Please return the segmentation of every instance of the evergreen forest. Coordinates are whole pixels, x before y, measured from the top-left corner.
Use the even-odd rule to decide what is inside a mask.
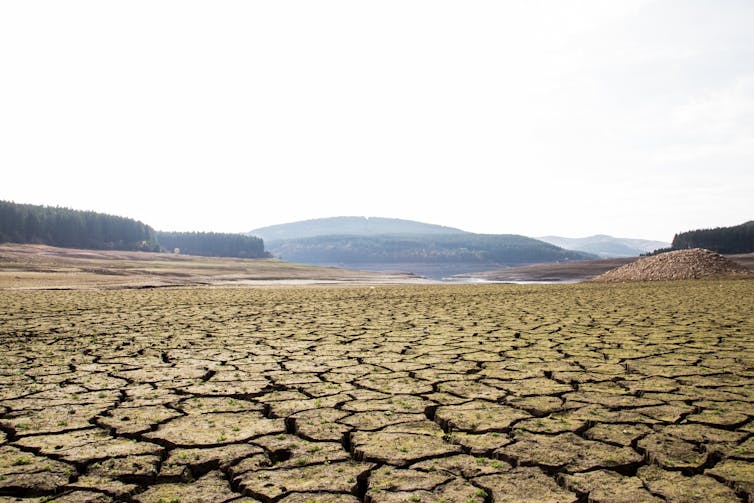
[[[370,236],[356,236],[350,235],[322,236],[268,242],[269,249],[277,256],[285,260],[310,264],[327,264],[338,263],[356,266],[365,263],[473,263],[504,264],[510,265],[526,263],[595,259],[594,255],[582,252],[566,250],[544,242],[518,235],[496,235],[465,233],[415,235],[409,234]]]
[[[74,210],[67,208],[15,203],[8,201],[0,201],[0,242],[40,244],[69,248],[158,252],[163,251],[173,252],[177,247],[182,254],[247,258],[260,258],[269,256],[264,249],[264,241],[260,238],[241,234],[202,232],[157,232],[150,226],[134,219],[89,211]]]
[[[264,241],[260,238],[241,234],[206,232],[166,232],[158,231],[157,236],[160,245],[168,251],[178,251],[182,254],[206,256],[248,258],[264,258],[269,256],[264,249]]]
[[[754,252],[754,220],[752,220],[740,225],[728,227],[722,227],[689,231],[675,235],[672,244],[672,249],[704,248],[725,254],[733,254]]]
[[[43,244],[61,247],[93,249],[159,251],[159,246],[154,229],[144,223],[128,218],[87,211],[73,210],[68,208],[21,204],[0,200],[0,242]]]

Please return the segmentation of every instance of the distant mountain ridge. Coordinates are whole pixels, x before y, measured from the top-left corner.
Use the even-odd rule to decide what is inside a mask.
[[[370,236],[398,234],[444,234],[465,233],[465,231],[450,227],[401,219],[376,217],[352,216],[340,216],[335,217],[312,219],[269,226],[252,230],[248,234],[260,237],[266,241],[271,241],[289,239],[299,239],[330,235]]]
[[[524,236],[509,234],[476,234],[449,227],[399,219],[354,217],[335,217],[302,221],[256,229],[249,233],[263,238],[267,250],[283,260],[313,265],[322,265],[382,271],[400,270],[438,279],[460,273],[480,271],[530,263],[594,259],[595,255],[577,251],[565,250],[557,246]]]
[[[615,258],[636,256],[670,246],[670,243],[658,241],[632,238],[618,238],[607,235],[595,235],[582,238],[570,238],[558,236],[547,236],[535,238],[565,249],[580,251],[594,254],[602,258]]]

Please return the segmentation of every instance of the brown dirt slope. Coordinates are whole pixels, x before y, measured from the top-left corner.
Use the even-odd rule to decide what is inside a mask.
[[[745,254],[741,254],[725,255],[730,259],[739,264],[753,271],[754,271],[754,253],[749,253]]]
[[[713,251],[699,248],[680,250],[642,258],[636,261],[617,268],[596,277],[591,281],[604,282],[675,280],[708,278],[725,276],[749,274],[749,270],[742,266]]]
[[[264,282],[292,282],[359,283],[363,282],[394,283],[417,281],[417,277],[403,273],[381,273],[302,265],[271,259],[249,259],[195,256],[160,253],[71,249],[40,245],[0,243],[0,289],[85,289],[134,288],[176,286],[260,284]]]
[[[638,257],[627,257],[625,258],[618,258],[584,261],[574,261],[554,263],[543,263],[484,272],[464,274],[453,276],[461,280],[472,278],[481,279],[489,281],[509,282],[522,281],[541,281],[545,282],[562,281],[583,281],[638,259]]]

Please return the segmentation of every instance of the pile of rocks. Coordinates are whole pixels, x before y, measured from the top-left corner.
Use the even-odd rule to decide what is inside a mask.
[[[592,281],[602,282],[650,281],[695,279],[744,274],[749,273],[749,270],[715,252],[700,248],[679,250],[642,258],[636,261],[609,271],[592,279]]]

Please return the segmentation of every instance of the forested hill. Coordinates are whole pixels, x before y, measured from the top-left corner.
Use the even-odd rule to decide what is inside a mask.
[[[276,256],[284,260],[314,265],[327,265],[370,270],[401,270],[439,279],[458,273],[489,270],[507,266],[533,263],[591,259],[596,257],[587,253],[565,250],[538,240],[516,235],[489,235],[466,233],[419,235],[403,234],[372,236],[335,235],[275,241],[268,242],[268,249]]]
[[[154,229],[144,223],[128,218],[87,211],[74,210],[66,208],[21,204],[0,200],[0,242],[33,243],[64,247],[98,249],[159,251]]]
[[[754,220],[753,220],[737,226],[697,230],[689,231],[677,234],[674,238],[672,244],[672,249],[704,248],[725,254],[747,253],[754,252]]]
[[[249,234],[263,238],[266,242],[288,239],[299,239],[320,236],[339,235],[362,236],[369,236],[403,234],[446,234],[465,233],[461,229],[401,219],[373,217],[341,216],[339,217],[314,219],[270,226],[252,230]]]
[[[475,272],[531,263],[593,259],[597,256],[588,253],[566,250],[538,240],[518,235],[504,234],[477,234],[450,227],[400,219],[369,217],[335,217],[289,223],[257,229],[250,233],[264,238],[267,249],[275,256],[284,260],[312,265],[322,265],[378,271],[403,271],[438,279],[461,273]]]
[[[222,257],[255,258],[262,258],[270,255],[264,251],[264,243],[261,238],[239,234],[204,232],[166,232],[158,231],[157,236],[160,245],[168,251],[174,251],[179,250],[181,254]]]
[[[262,239],[241,234],[194,232],[157,232],[150,226],[129,218],[66,208],[21,204],[0,200],[0,242],[26,243],[41,244],[70,248],[116,250],[133,250],[154,252],[163,250],[173,252],[177,247],[182,254],[225,257],[254,258],[268,257]]]

